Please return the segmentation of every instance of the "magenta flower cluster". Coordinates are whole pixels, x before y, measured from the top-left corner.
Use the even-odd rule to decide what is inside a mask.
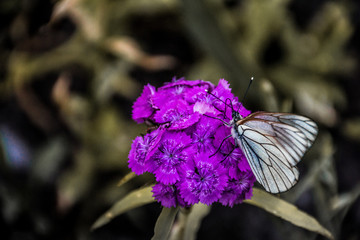
[[[138,175],[149,172],[155,176],[156,184],[152,190],[154,198],[166,207],[174,207],[178,205],[182,207],[190,206],[200,202],[207,205],[218,202],[226,206],[233,206],[252,196],[252,188],[255,178],[251,171],[246,159],[240,149],[236,148],[232,137],[223,141],[225,137],[231,134],[231,129],[220,121],[230,122],[232,111],[229,107],[230,101],[234,109],[238,110],[243,117],[247,116],[250,112],[243,107],[232,93],[228,82],[221,78],[217,86],[209,82],[201,80],[190,81],[183,79],[173,79],[173,81],[157,89],[149,84],[145,86],[141,96],[134,102],[132,117],[136,122],[151,125],[146,135],[136,137],[132,144],[129,156],[129,167]],[[208,93],[209,92],[220,98],[223,102]],[[224,104],[225,100],[229,104]]]

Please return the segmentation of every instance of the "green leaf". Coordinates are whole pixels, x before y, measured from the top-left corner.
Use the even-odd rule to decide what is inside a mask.
[[[295,225],[303,228],[320,234],[330,239],[334,239],[333,238],[332,234],[325,228],[314,218],[306,213],[300,210],[295,206],[260,189],[254,188],[253,191],[253,195],[252,199],[243,201],[249,204],[262,208],[267,211]]]
[[[162,211],[157,220],[154,230],[154,235],[151,240],[159,240],[168,239],[173,223],[178,212],[179,211],[179,207],[175,208],[167,208],[163,207]]]
[[[95,223],[92,225],[91,229],[94,230],[108,223],[115,217],[125,212],[130,210],[150,203],[154,201],[151,190],[153,186],[152,184],[151,186],[140,189],[133,191],[117,202],[105,213],[97,219]]]
[[[131,172],[129,173],[122,178],[118,183],[117,186],[119,187],[126,183],[135,177],[136,177],[136,174],[133,172]]]
[[[183,239],[192,240],[196,239],[196,235],[200,226],[202,219],[207,216],[211,209],[211,207],[207,205],[201,204],[195,204],[191,209],[191,211],[185,224],[184,237]]]

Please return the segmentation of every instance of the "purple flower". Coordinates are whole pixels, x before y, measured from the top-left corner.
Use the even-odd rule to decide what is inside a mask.
[[[235,97],[231,92],[230,84],[224,79],[220,79],[218,84],[215,88],[212,93],[213,94],[217,96],[221,99],[225,101],[225,99],[229,99],[231,100],[235,99]]]
[[[154,87],[149,84],[145,86],[143,91],[139,98],[137,99],[133,105],[132,117],[136,122],[140,123],[144,122],[144,120],[148,118],[153,114],[156,109],[153,104],[152,98],[154,95],[156,91],[155,87]]]
[[[251,198],[252,194],[252,187],[255,181],[255,178],[251,171],[247,172],[242,172],[235,180],[234,178],[229,180],[227,185],[224,190],[220,199],[219,198],[219,202],[226,206],[234,207],[233,206],[234,204],[238,204],[242,202],[244,199],[248,199]]]
[[[196,97],[192,96],[197,100],[194,104],[193,109],[194,112],[197,112],[201,114],[206,114],[214,116],[216,116],[220,113],[214,106],[214,100],[219,101],[204,91],[201,92],[194,96]]]
[[[152,193],[153,191],[153,197],[165,207],[169,208],[171,207],[175,207],[178,205],[182,207],[188,207],[191,205],[186,204],[184,200],[181,197],[178,190],[176,185],[166,185],[162,183],[157,183],[153,188]]]
[[[176,199],[177,197],[175,189],[175,187],[171,185],[167,185],[160,183],[155,184],[152,191],[153,193],[153,197],[158,201],[165,207],[169,208],[172,207],[176,207],[177,203]]]
[[[210,158],[208,154],[204,153],[200,153],[194,157],[196,159],[193,161],[188,161],[186,165],[185,163],[182,168],[182,180],[180,183],[180,194],[188,204],[194,204],[200,202],[208,205],[218,200],[221,196],[221,194],[227,184],[227,180],[226,169],[222,167],[219,163]]]
[[[133,141],[129,155],[129,168],[131,168],[135,173],[139,175],[145,172],[147,167],[145,163],[146,163],[146,158],[147,154],[152,148],[152,147],[157,145],[160,140],[164,130],[162,129],[157,129],[151,133],[147,134],[143,137],[138,136]]]
[[[166,184],[174,184],[180,179],[178,171],[181,165],[188,161],[188,159],[195,153],[191,145],[191,138],[183,132],[165,132],[163,135],[161,140],[149,158],[148,171],[154,173],[157,181]]]
[[[196,87],[189,88],[184,94],[184,100],[191,104],[194,104],[202,100],[206,95],[209,96],[209,94],[205,91],[210,89],[206,86],[202,86],[200,87],[194,86]]]
[[[159,88],[157,94],[153,98],[154,105],[160,108],[169,102],[176,100],[187,98],[186,101],[190,97],[189,94],[195,95],[200,92],[206,89],[208,90],[212,90],[214,86],[212,83],[201,80],[189,81],[182,78],[179,79],[173,78],[173,82],[165,84],[165,86]],[[192,103],[189,100],[188,103]]]
[[[157,123],[164,124],[169,124],[169,130],[179,130],[187,128],[194,124],[198,121],[200,117],[200,113],[194,113],[191,106],[184,100],[179,100],[173,100],[164,105],[155,115],[154,117]]]
[[[192,144],[196,149],[199,152],[206,152],[211,153],[216,151],[213,144],[214,136],[215,131],[221,123],[221,122],[218,121],[216,122],[212,119],[205,116],[202,116],[196,126],[193,127],[188,129],[189,135],[191,135],[192,143]]]
[[[229,83],[221,78],[217,86],[202,80],[188,81],[183,78],[179,79],[174,78],[171,83],[167,83],[157,90],[150,85],[145,86],[141,95],[135,102],[133,106],[133,119],[138,122],[151,123],[156,129],[142,137],[137,137],[133,142],[129,155],[129,167],[137,174],[141,174],[147,171],[155,175],[156,183],[152,190],[154,198],[166,207],[173,207],[177,206],[186,207],[199,202],[206,204],[218,202],[231,207],[247,198],[251,198],[252,188],[255,178],[251,171],[248,163],[240,148],[236,146],[235,141],[231,135],[231,128],[225,124],[230,122],[232,115],[232,111],[237,111],[244,117],[250,114],[232,93]]]
[[[137,136],[133,141],[129,155],[129,159],[128,164],[129,162],[129,168],[138,175],[139,175],[145,172],[146,168],[145,167],[145,159],[147,151],[149,146],[144,141],[143,137]]]

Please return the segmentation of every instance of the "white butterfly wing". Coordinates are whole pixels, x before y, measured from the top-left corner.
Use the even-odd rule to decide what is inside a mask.
[[[275,113],[261,112],[257,112],[251,115],[248,117],[253,116],[252,117],[257,119],[261,119],[274,122],[280,122],[294,127],[304,133],[308,141],[309,146],[311,146],[316,137],[318,130],[316,123],[310,119],[306,117],[298,115],[285,113]]]
[[[236,138],[247,159],[252,170],[258,182],[263,185],[266,191],[273,193],[283,192],[288,190],[297,183],[299,175],[296,165],[301,159],[312,144],[317,134],[317,126],[313,121],[305,117],[292,114],[269,113],[263,112],[257,112],[240,121],[236,126],[237,134]]]

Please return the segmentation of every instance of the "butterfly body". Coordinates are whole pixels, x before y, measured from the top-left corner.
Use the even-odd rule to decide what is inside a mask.
[[[231,128],[231,133],[236,143],[242,150],[258,182],[264,187],[266,191],[273,193],[280,193],[288,190],[297,183],[299,175],[296,165],[311,146],[317,134],[318,130],[316,124],[308,118],[299,115],[283,113],[256,112],[244,118],[239,115],[239,113],[233,110],[232,116],[233,118],[230,123]]]

